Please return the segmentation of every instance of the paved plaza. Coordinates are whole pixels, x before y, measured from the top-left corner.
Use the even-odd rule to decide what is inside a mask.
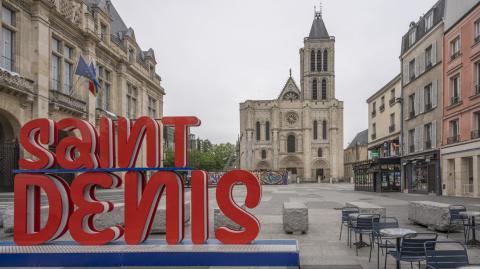
[[[302,268],[322,268],[345,269],[376,268],[376,249],[372,255],[372,261],[368,263],[369,247],[360,249],[358,258],[355,254],[355,249],[347,246],[345,228],[341,241],[339,241],[340,221],[340,208],[344,206],[345,202],[356,201],[369,202],[386,207],[387,215],[397,217],[401,227],[409,228],[419,232],[428,230],[421,226],[412,224],[407,220],[408,210],[408,201],[421,200],[428,200],[456,204],[465,204],[468,209],[480,210],[480,199],[468,198],[463,198],[396,193],[379,193],[357,192],[353,191],[353,186],[348,184],[301,184],[297,185],[277,186],[263,186],[262,202],[253,212],[261,222],[261,230],[260,239],[295,239],[299,241]],[[299,235],[284,234],[282,224],[282,204],[288,201],[296,201],[305,203],[309,210],[309,230],[307,234]],[[107,199],[116,202],[122,202],[122,191],[107,191],[99,195],[102,199]],[[213,237],[213,209],[215,205],[215,188],[210,188],[210,233]],[[471,263],[480,263],[480,248],[472,248],[468,250]],[[240,203],[244,196],[244,190],[241,186],[237,186],[234,191],[235,200]],[[12,202],[10,194],[2,194],[0,198],[0,205]],[[450,234],[450,239],[463,240],[463,234],[459,233]],[[390,256],[387,268],[394,268],[394,261]],[[190,237],[190,225],[186,225],[186,238]],[[1,240],[11,240],[11,238],[0,234]],[[439,239],[445,239],[447,234],[439,233]],[[404,264],[405,268],[410,268],[410,264]],[[185,201],[190,199],[188,192]],[[154,239],[160,235],[152,235]],[[381,261],[385,258],[381,256]]]

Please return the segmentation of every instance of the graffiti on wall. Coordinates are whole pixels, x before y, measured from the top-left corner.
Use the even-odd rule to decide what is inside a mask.
[[[267,171],[264,170],[260,171],[250,171],[255,175],[256,175],[259,180],[260,178],[261,183],[265,185],[286,185],[288,181],[288,173],[286,170],[280,171]],[[218,181],[223,174],[225,174],[225,172],[210,172],[208,173],[209,179],[209,185],[215,185],[219,182]]]

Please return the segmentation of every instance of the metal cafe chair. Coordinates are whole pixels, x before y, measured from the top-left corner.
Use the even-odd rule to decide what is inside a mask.
[[[467,211],[465,206],[463,205],[452,205],[450,206],[449,207],[449,211],[450,217],[449,226],[447,230],[447,238],[449,238],[449,234],[451,229],[455,226],[460,225],[463,227],[464,239],[466,243],[467,239],[467,235],[469,222],[468,217],[461,215],[460,212],[464,212]]]
[[[378,221],[380,217],[380,215],[376,214],[359,214],[356,219],[356,221],[353,226],[352,228],[354,232],[355,236],[355,242],[356,254],[358,257],[358,249],[363,246],[367,246],[363,242],[362,235],[365,234],[369,236],[370,244],[370,251],[372,251],[373,245],[372,234],[373,236],[373,223]],[[357,234],[359,234],[361,238],[360,243],[357,239]]]
[[[435,244],[433,243],[437,241],[438,233],[416,233],[414,234],[408,234],[403,237],[401,243],[400,250],[400,254],[395,250],[388,253],[397,260],[406,262],[410,262],[412,269],[413,269],[413,262],[418,262],[418,266],[420,269],[421,262],[426,260],[425,255],[425,250],[431,250],[435,249]],[[425,248],[425,242],[433,242]]]
[[[347,240],[348,244],[350,244],[350,234],[351,224],[349,215],[355,213],[359,213],[359,208],[355,207],[343,207],[341,211],[341,224],[340,235],[339,240],[341,240],[342,234],[343,226],[346,226],[348,231]]]
[[[468,255],[465,246],[461,242],[455,241],[428,241],[424,243],[424,248],[426,260],[426,269],[451,269],[469,265]],[[444,245],[447,247],[438,248],[439,245]]]
[[[399,228],[398,219],[394,217],[381,217],[378,222],[373,222],[373,239],[374,239],[373,243],[377,245],[377,268],[379,268],[380,256],[380,249],[383,256],[383,248],[387,253],[388,249],[396,249],[396,244],[388,240],[393,238],[386,237],[381,235],[380,230],[384,229],[393,228]],[[369,263],[371,261],[371,257],[372,251],[370,251]],[[385,261],[387,256],[385,255]]]

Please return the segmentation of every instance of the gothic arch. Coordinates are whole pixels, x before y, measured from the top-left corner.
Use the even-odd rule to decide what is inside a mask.
[[[322,60],[322,54],[321,50],[319,50],[317,51],[316,62],[316,69],[318,72],[322,70],[321,66]]]
[[[19,133],[21,126],[20,127],[20,122],[16,119],[14,115],[13,115],[7,111],[2,109],[0,109],[0,143],[3,142],[13,142],[18,138],[17,136]]]
[[[324,49],[323,56],[323,71],[328,71],[328,53],[327,49]]]
[[[327,83],[326,79],[322,79],[321,88],[321,98],[322,100],[326,100],[327,98]]]
[[[312,84],[312,98],[313,100],[317,100],[318,98],[318,92],[317,79],[313,79]]]
[[[310,61],[310,71],[313,72],[315,71],[315,61],[316,57],[315,56],[315,50],[311,50]]]

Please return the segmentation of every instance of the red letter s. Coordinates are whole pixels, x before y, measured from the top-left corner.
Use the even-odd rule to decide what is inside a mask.
[[[221,177],[218,183],[216,191],[216,197],[219,208],[225,215],[227,217],[244,227],[244,230],[240,231],[236,231],[225,227],[220,227],[215,231],[215,235],[218,240],[225,244],[247,244],[254,240],[258,235],[260,231],[260,223],[253,215],[239,207],[234,201],[232,197],[232,191],[235,184],[240,183],[244,183],[247,189],[245,201],[245,206],[249,208],[254,208],[261,202],[261,184],[255,175],[247,171],[239,170],[232,170]]]

